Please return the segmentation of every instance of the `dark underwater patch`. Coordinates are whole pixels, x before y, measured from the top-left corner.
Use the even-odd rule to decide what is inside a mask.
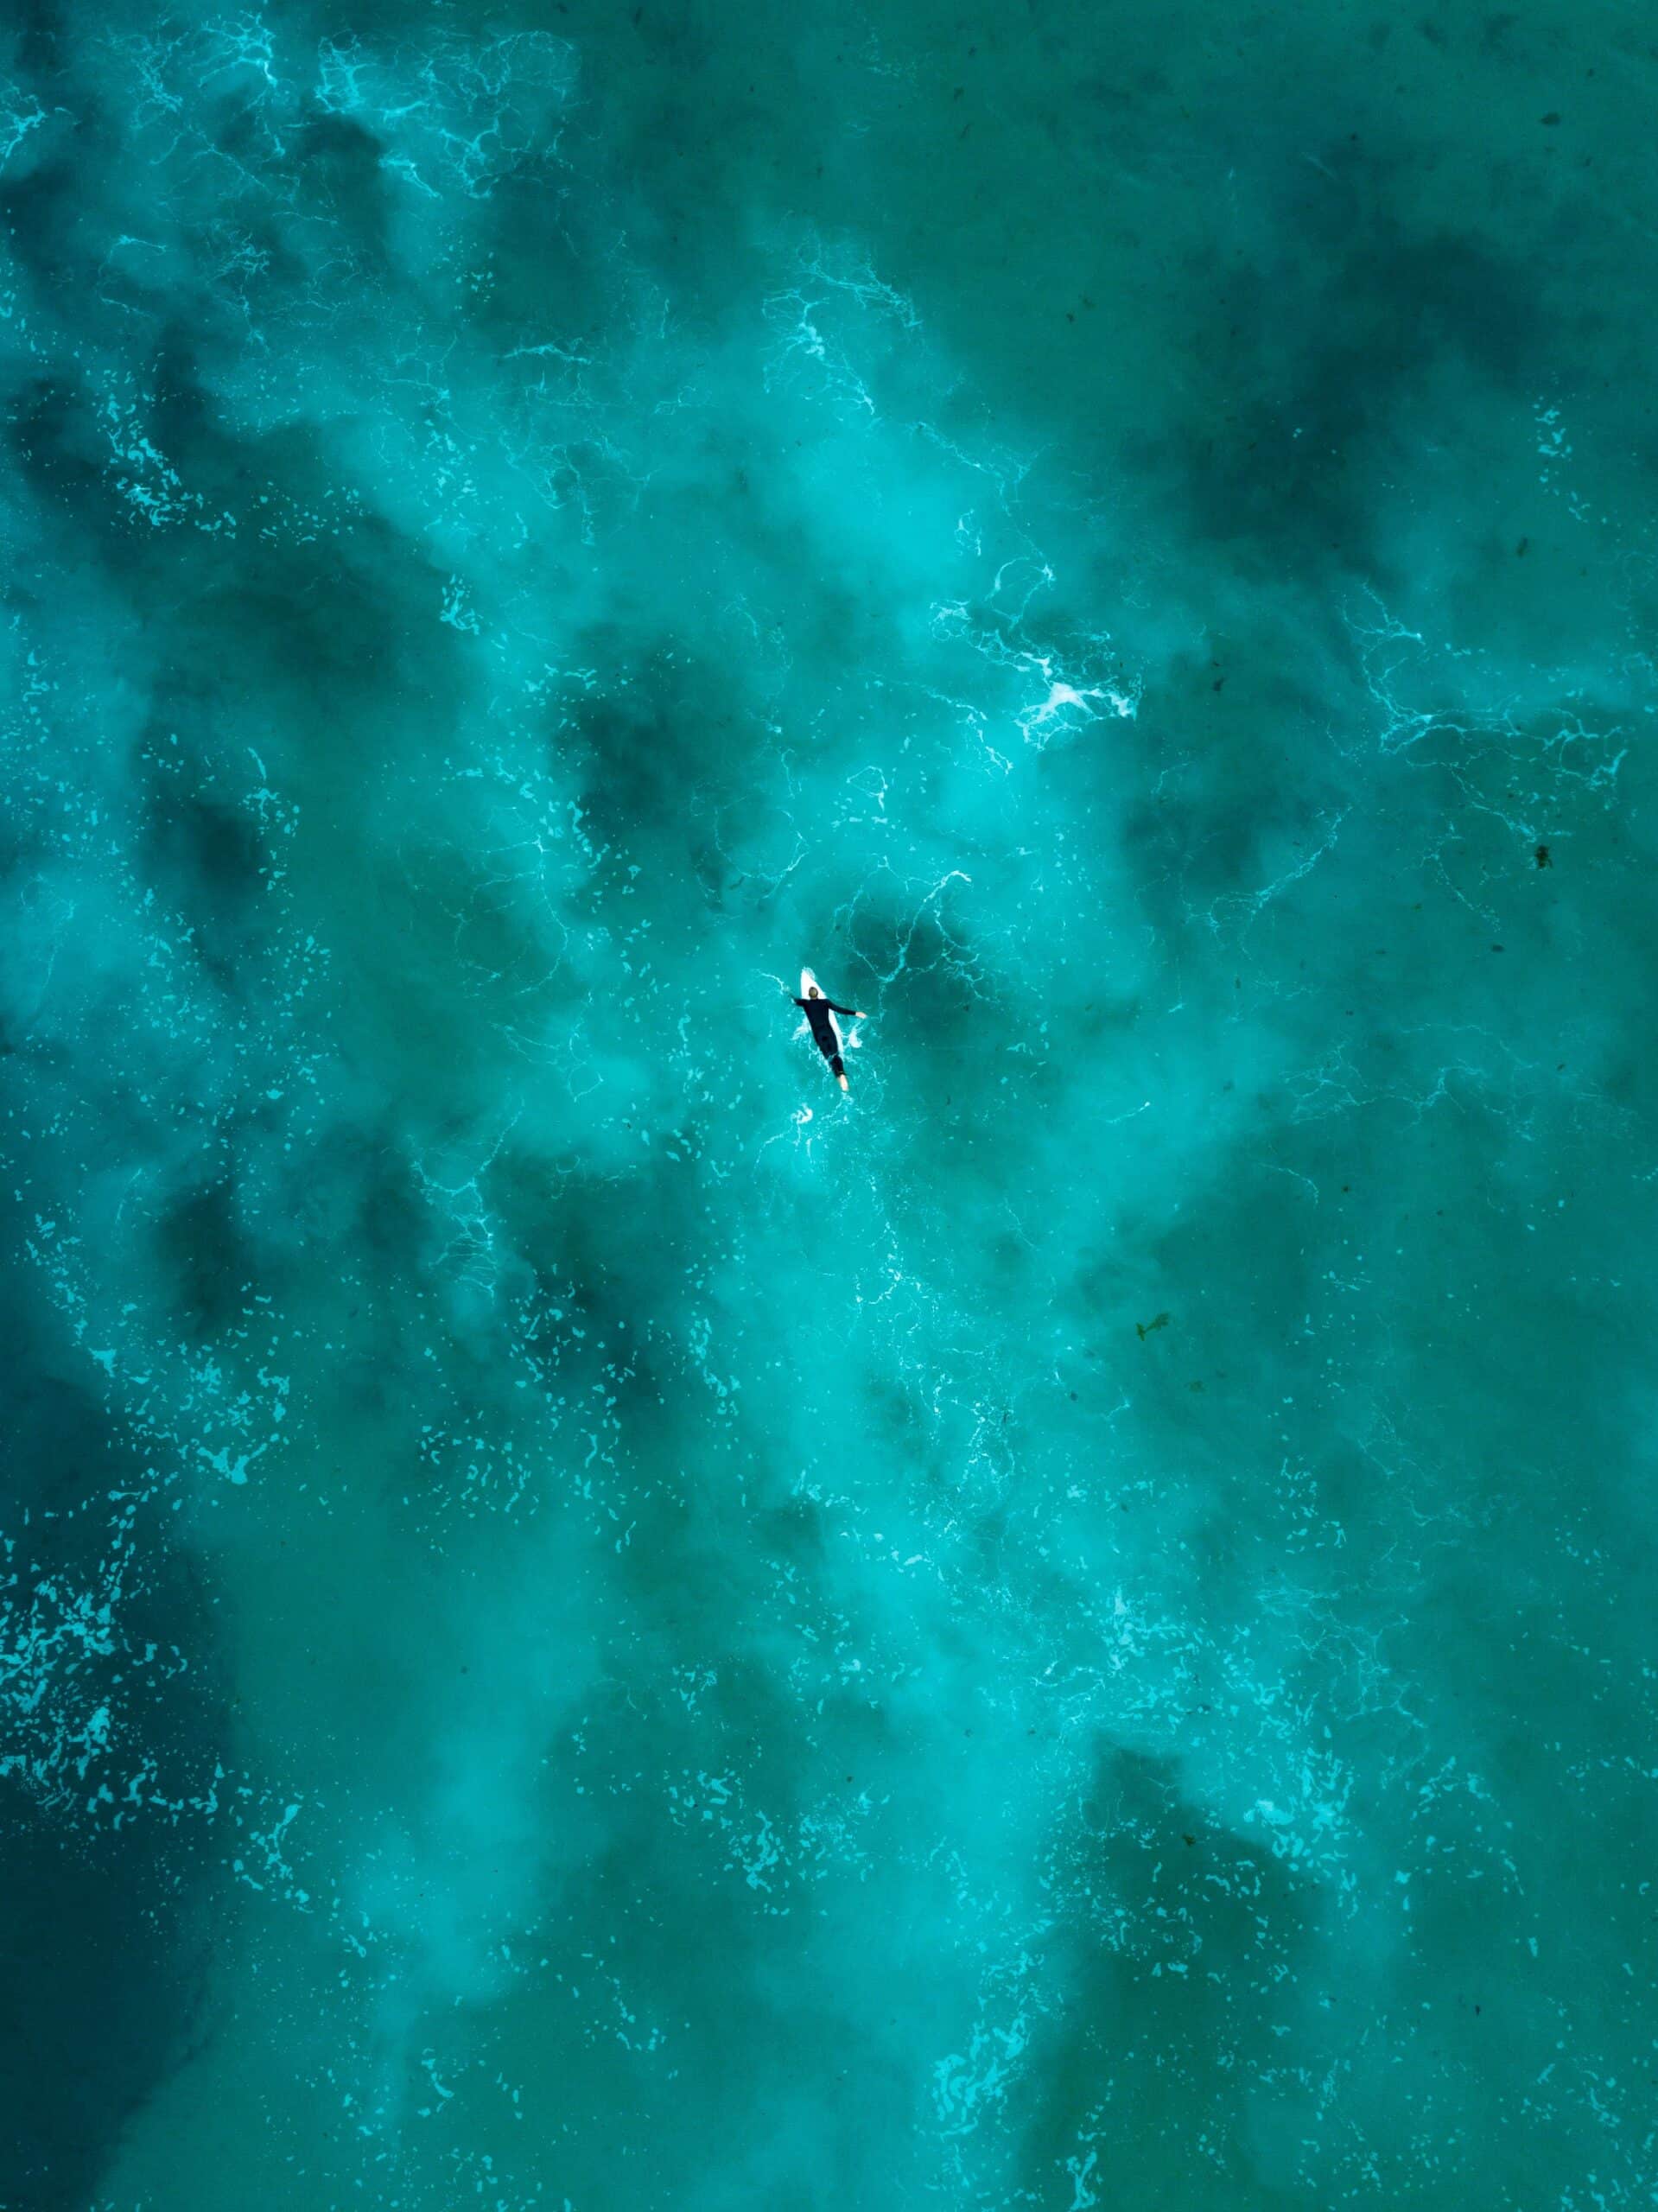
[[[111,1496],[151,1491],[154,1478],[111,1433],[105,1402],[73,1381],[21,1300],[6,1300],[7,1381],[3,1394],[9,1538],[0,1588],[0,1637],[10,1662],[0,1696],[0,1960],[7,1995],[0,2008],[0,2201],[35,2212],[81,2212],[130,2116],[166,2078],[198,2027],[211,1938],[206,1917],[220,1857],[210,1817],[187,1801],[206,1801],[228,1743],[220,1656],[207,1595],[193,1568],[170,1545],[159,1503],[123,1511]],[[84,1606],[118,1600],[89,1638]]]

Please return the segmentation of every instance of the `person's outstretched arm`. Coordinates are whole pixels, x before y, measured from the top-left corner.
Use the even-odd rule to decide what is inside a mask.
[[[869,1018],[858,1009],[839,1005],[826,1000],[823,1001],[831,1012],[854,1019]]]

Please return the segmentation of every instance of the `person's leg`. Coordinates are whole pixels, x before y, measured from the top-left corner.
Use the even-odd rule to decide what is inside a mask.
[[[842,1090],[848,1090],[848,1086],[844,1069],[842,1055],[837,1052],[831,1055],[829,1062],[830,1068]]]

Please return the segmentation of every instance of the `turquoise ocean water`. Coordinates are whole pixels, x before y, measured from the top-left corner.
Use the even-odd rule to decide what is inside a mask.
[[[1083,6],[295,5],[266,12],[39,3],[11,15],[0,63],[0,512],[5,549],[0,1106],[8,1378],[0,1644],[0,2202],[11,2212],[720,2212],[1032,2207],[1049,2212],[1618,2212],[1658,2200],[1654,1530],[1655,536],[1658,29],[1635,7]],[[790,1003],[803,963],[866,1020],[840,1096]]]

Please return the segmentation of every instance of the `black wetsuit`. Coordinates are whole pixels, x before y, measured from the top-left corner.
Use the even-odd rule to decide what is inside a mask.
[[[794,1000],[794,1003],[805,1012],[815,1039],[837,1078],[843,1073],[843,1065],[838,1044],[829,1018],[831,1013],[852,1018],[857,1010],[836,1005],[821,995],[816,998]]]

